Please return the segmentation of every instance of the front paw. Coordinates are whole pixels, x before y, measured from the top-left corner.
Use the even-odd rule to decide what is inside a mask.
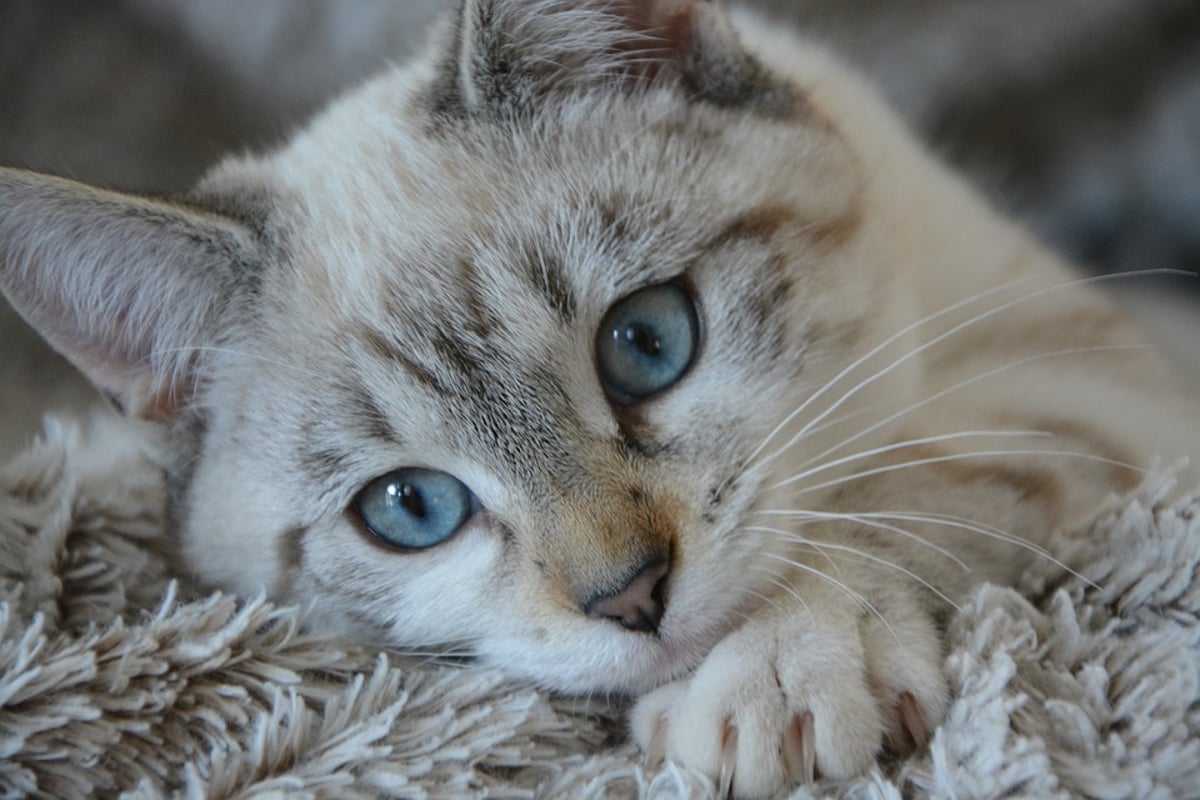
[[[941,670],[941,646],[935,627],[924,613],[890,615],[887,621],[857,614],[857,609],[778,609],[753,620],[718,644],[691,678],[659,688],[639,700],[632,717],[633,734],[652,765],[664,757],[710,776],[718,785],[721,796],[768,797],[794,785],[822,778],[850,778],[869,770],[884,747],[901,754],[922,746],[947,705],[946,686]]]

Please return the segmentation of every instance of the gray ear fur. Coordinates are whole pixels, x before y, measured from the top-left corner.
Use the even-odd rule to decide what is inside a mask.
[[[780,101],[781,85],[744,51],[719,0],[463,0],[457,20],[454,44],[435,94],[440,112],[478,114],[525,110],[545,101],[548,95],[612,87],[632,88],[653,85],[677,85],[697,100],[724,106],[767,107]]]
[[[132,416],[148,419],[167,418],[192,394],[198,349],[215,344],[223,312],[237,295],[256,257],[253,235],[232,220],[179,206],[100,190],[64,180],[11,169],[0,169],[0,291],[39,332]]]

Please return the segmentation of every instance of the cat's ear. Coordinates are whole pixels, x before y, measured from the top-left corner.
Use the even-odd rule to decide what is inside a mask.
[[[254,259],[254,237],[234,221],[175,205],[99,190],[65,180],[0,168],[0,291],[26,320],[132,417],[159,420],[169,417],[192,395],[198,352],[216,341],[223,311],[236,295],[240,278]]]
[[[743,48],[719,0],[462,0],[453,42],[437,89],[438,105],[442,111],[462,111],[471,114],[532,107],[555,93],[589,90],[604,86],[624,88],[675,83],[696,100],[726,106],[754,105],[764,107],[781,102],[781,88]]]

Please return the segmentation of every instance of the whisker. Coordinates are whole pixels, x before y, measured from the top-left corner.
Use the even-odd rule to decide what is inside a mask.
[[[867,513],[860,516],[906,521],[921,522],[966,530],[1022,548],[1049,562],[1094,589],[1101,589],[1099,585],[1094,582],[1054,556],[1049,550],[1035,543],[997,527],[966,518],[947,514],[918,512],[898,512],[884,511]]]
[[[934,551],[951,561],[965,571],[970,572],[970,567],[952,552],[906,529],[869,520],[869,515],[861,515],[833,512],[820,512],[801,510],[790,511],[776,510],[774,511],[757,511],[753,513],[769,516],[777,516],[794,517],[813,522],[842,520],[898,534]]]
[[[781,577],[775,570],[770,569],[765,565],[759,564],[752,567],[757,571],[766,574],[770,580],[771,584],[784,591],[800,602],[804,606],[806,610],[811,611],[806,601],[796,588]],[[782,610],[782,608],[777,602],[771,601],[774,608],[778,610]]]
[[[873,613],[894,637],[899,638],[892,627],[875,606],[870,603],[867,599],[844,583],[813,567],[791,559],[768,552],[762,555],[785,564],[793,568],[812,575],[836,588],[857,604]]]
[[[769,570],[764,566],[760,566],[759,569],[767,574],[770,578],[772,585],[790,595],[799,602],[808,614],[812,615],[812,608],[798,590],[782,577],[773,571]],[[772,605],[778,610],[782,610],[782,608],[777,602]]]
[[[907,440],[881,447],[855,453],[804,471],[770,488],[775,489],[798,481],[815,474],[855,461],[877,455],[918,446],[968,438],[1053,438],[1052,434],[1042,431],[981,430],[979,431],[965,431]]]
[[[921,584],[957,611],[961,611],[960,606],[930,582],[914,572],[900,565],[853,547],[823,542],[821,547],[826,547],[836,552],[843,552],[865,560],[885,566],[898,571]],[[794,533],[781,529],[766,527],[751,527],[746,530],[774,534],[790,541],[809,546],[815,545],[813,541]]]
[[[1012,362],[962,381],[944,389],[922,400],[896,412],[822,452],[800,465],[802,468],[818,461],[900,418],[952,393],[1010,370],[1041,360],[1070,355],[1077,355],[1099,352],[1154,349],[1149,345],[1105,345],[1086,347],[1072,348],[1039,354]],[[823,428],[816,428],[808,433],[816,433]]]
[[[822,432],[838,425],[844,424],[873,411],[879,410],[881,404],[876,404],[866,407],[860,408],[826,421],[811,430],[808,435],[813,435]],[[763,464],[767,463],[775,457],[774,454],[762,460]]]
[[[765,565],[757,565],[753,568],[757,571],[767,574],[770,579],[772,584],[779,588],[792,592],[797,599],[808,609],[806,601],[771,570],[767,569]],[[756,597],[779,611],[783,610],[776,599],[765,595],[755,590],[749,589],[745,589],[745,593]],[[748,621],[751,617],[747,614],[738,612],[743,619]]]
[[[452,659],[468,658],[473,657],[473,652],[468,650],[456,651],[452,649],[443,651],[396,649],[388,648],[387,652],[398,657],[432,659],[439,659],[443,658]]]
[[[1156,475],[1152,471],[1124,462],[1099,456],[1073,451],[1051,450],[990,450],[946,455],[922,459],[876,468],[800,489],[795,494],[799,495],[828,488],[872,476],[927,465],[976,458],[1015,456],[1048,456],[1067,457],[1119,467],[1148,476]],[[778,488],[789,485],[802,478],[784,480],[771,488]]]
[[[821,545],[815,542],[810,541],[805,543],[813,549],[817,551],[817,553],[824,557],[833,571],[837,573],[840,578],[841,572],[835,561],[821,550]],[[757,530],[753,527],[745,527],[738,529],[742,531],[752,531]]]
[[[877,381],[911,359],[960,332],[1016,306],[1049,294],[1067,289],[1120,278],[1141,277],[1150,273],[1169,274],[1189,274],[1179,270],[1160,270],[1130,271],[1087,277],[1064,282],[1040,289],[1003,303],[962,322],[899,357],[890,364],[864,379],[844,394],[800,430],[784,449],[805,436],[813,427],[863,389]],[[925,322],[927,318],[910,326],[854,362],[815,394],[811,396],[776,429],[789,422],[815,398],[839,380],[848,372],[903,334]],[[990,294],[1013,286],[1031,276],[1007,282],[984,293],[952,305],[937,313],[934,318]],[[761,444],[755,455],[763,449]]]
[[[744,623],[750,622],[753,617],[749,614],[735,608],[730,613]],[[767,598],[760,593],[756,592],[746,592],[764,600],[764,602],[769,602],[769,598]],[[772,605],[778,608],[778,604],[771,601]]]
[[[783,429],[800,415],[813,403],[854,370],[871,358],[920,327],[968,305],[1032,279],[1032,276],[1023,276],[956,302],[938,311],[919,319],[893,334],[844,368],[809,397],[774,428],[746,460],[751,463]],[[820,419],[804,427],[806,432]],[[832,407],[821,416],[827,416]]]
[[[476,658],[477,654],[471,644],[465,642],[460,644],[448,645],[445,649],[439,650],[409,649],[390,647],[384,648],[387,653],[394,657],[416,659],[418,666],[427,666],[431,665],[443,667],[459,668],[463,667],[463,660]]]

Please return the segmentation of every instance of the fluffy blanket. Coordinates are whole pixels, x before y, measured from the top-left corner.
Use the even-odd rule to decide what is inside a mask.
[[[190,594],[171,578],[160,478],[114,425],[83,434],[74,424],[50,423],[43,440],[0,470],[0,796],[69,798],[87,796],[222,798],[279,797],[702,797],[714,794],[705,778],[670,767],[650,773],[622,737],[620,702],[550,696],[478,666],[356,647],[305,630],[302,610],[276,607],[265,599]],[[1171,486],[1161,480],[1124,499],[1115,499],[1058,549],[1078,575],[1044,562],[1031,571],[1020,590],[984,585],[969,598],[951,625],[945,670],[957,698],[926,752],[849,784],[806,787],[796,797],[1200,797],[1200,500],[1166,501]]]

